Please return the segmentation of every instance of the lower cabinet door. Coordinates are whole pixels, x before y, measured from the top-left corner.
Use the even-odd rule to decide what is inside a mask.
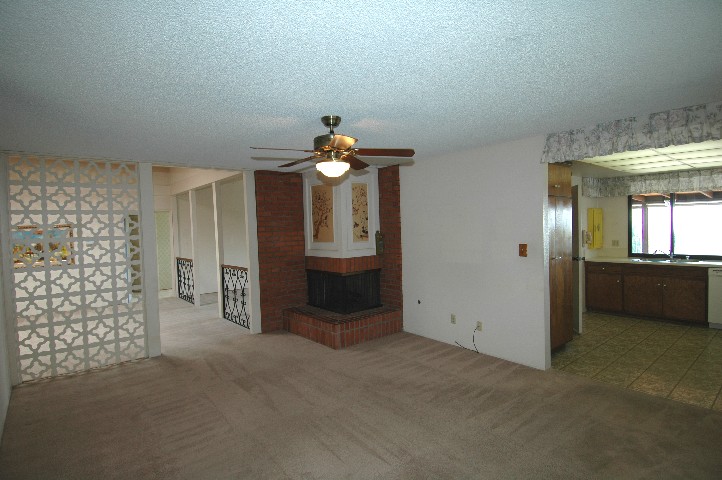
[[[706,308],[707,304],[706,287],[706,279],[702,278],[681,278],[667,277],[662,279],[663,297],[663,316],[668,319],[681,320],[699,323],[706,323]]]
[[[621,313],[623,310],[623,298],[622,275],[618,273],[588,273],[586,277],[586,307],[591,310],[615,313]]]
[[[624,274],[624,310],[628,313],[638,315],[657,317],[661,317],[663,313],[662,294],[663,278],[643,275]]]

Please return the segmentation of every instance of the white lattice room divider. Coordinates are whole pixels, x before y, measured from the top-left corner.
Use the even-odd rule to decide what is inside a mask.
[[[138,165],[128,162],[39,157],[28,155],[9,155],[7,160],[8,196],[12,257],[12,272],[20,380],[25,381],[91,369],[147,356],[141,265],[141,240],[139,219],[140,201]]]

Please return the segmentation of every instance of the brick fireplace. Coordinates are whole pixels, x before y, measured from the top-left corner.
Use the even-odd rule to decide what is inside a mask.
[[[380,279],[381,275],[382,257],[378,255],[350,258],[306,257],[306,264],[309,281],[309,304],[286,310],[284,314],[284,323],[286,330],[335,349],[343,348],[394,333],[402,331],[402,319],[401,310],[392,306],[385,306],[380,303],[381,293]],[[331,305],[320,306],[314,297],[314,288],[312,280],[318,281],[320,279],[351,283],[353,288],[361,284],[360,290],[366,290],[370,283],[375,283],[368,308],[355,309],[361,304],[355,299],[345,304],[340,305],[334,302],[344,300],[335,297]]]
[[[256,199],[258,216],[259,250],[259,270],[262,314],[261,323],[264,333],[281,328],[332,348],[339,349],[401,331],[403,327],[402,298],[399,166],[378,169],[378,223],[376,228],[384,234],[385,246],[383,254],[352,256],[348,258],[336,258],[326,255],[314,255],[304,250],[304,235],[303,180],[300,174],[269,172],[256,172]],[[308,305],[307,279],[309,270],[345,275],[372,270],[378,270],[380,302],[382,306],[351,313],[339,313]]]

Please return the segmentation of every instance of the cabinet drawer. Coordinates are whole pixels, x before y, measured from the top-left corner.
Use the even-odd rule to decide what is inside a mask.
[[[623,264],[623,271],[625,275],[629,274],[638,275],[658,276],[681,277],[690,278],[707,279],[707,268],[691,266],[681,266],[653,264],[640,265],[638,264],[633,265],[627,264]]]
[[[592,273],[607,273],[622,274],[622,265],[615,263],[591,262],[585,262],[585,272]]]

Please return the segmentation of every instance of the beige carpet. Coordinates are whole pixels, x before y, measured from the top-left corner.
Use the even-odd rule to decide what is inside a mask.
[[[635,392],[557,371],[541,372],[403,332],[338,352],[287,333],[250,335],[230,322],[214,320],[215,306],[193,309],[177,299],[163,299],[163,357],[23,386],[14,390],[0,453],[0,479],[113,479],[177,478],[198,479],[305,479],[534,478],[720,478],[722,464],[722,413]]]

